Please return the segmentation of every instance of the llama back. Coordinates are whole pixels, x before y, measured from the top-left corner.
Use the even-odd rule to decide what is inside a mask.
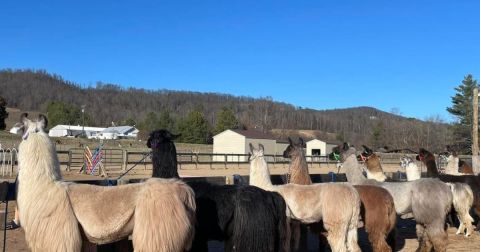
[[[137,251],[148,251],[153,248],[156,251],[166,251],[171,252],[178,251],[182,251],[190,249],[194,237],[195,215],[195,203],[194,194],[191,188],[184,183],[175,179],[165,179],[151,178],[144,183],[146,184],[141,190],[137,206],[134,217],[135,219],[135,225],[132,236],[133,244],[140,244],[134,249]],[[157,220],[159,225],[150,225],[151,220]],[[176,229],[176,233],[171,231]]]
[[[79,224],[72,210],[64,184],[60,182],[56,182],[53,186],[42,188],[37,187],[33,190],[39,190],[37,194],[26,191],[29,189],[19,185],[18,198],[17,200],[20,217],[28,246],[33,251],[71,251],[75,252],[81,250],[82,240],[79,228]],[[60,242],[52,242],[52,237]]]
[[[470,209],[473,204],[474,197],[473,192],[468,184],[458,183],[447,183],[450,187],[452,192],[453,198],[453,203],[454,207],[457,212],[458,213],[463,212],[468,214],[468,213]],[[473,219],[470,215],[466,218],[471,219],[470,221],[473,221]]]
[[[233,231],[233,241],[236,251],[285,251],[289,246],[287,236],[286,205],[284,200],[278,193],[268,192],[258,188],[250,186],[240,187],[237,194],[236,209],[234,216]],[[276,234],[272,235],[272,230],[277,230]],[[257,201],[252,201],[253,198]]]

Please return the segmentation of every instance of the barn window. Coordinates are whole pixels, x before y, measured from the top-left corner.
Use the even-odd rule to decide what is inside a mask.
[[[311,154],[313,156],[320,156],[321,154],[321,150],[319,149],[312,149]]]

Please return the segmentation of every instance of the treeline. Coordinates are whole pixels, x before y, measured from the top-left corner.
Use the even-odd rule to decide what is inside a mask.
[[[175,130],[182,131],[193,121],[204,123],[207,130],[203,138],[208,141],[213,134],[219,130],[217,125],[221,114],[226,110],[230,111],[236,121],[235,127],[265,131],[273,129],[300,129],[317,131],[319,136],[330,136],[327,140],[348,141],[357,144],[368,144],[374,147],[388,146],[392,148],[414,148],[423,147],[434,150],[441,150],[453,141],[450,126],[435,118],[425,121],[404,117],[367,107],[361,107],[348,109],[314,110],[274,101],[270,97],[261,98],[241,97],[224,94],[161,90],[149,90],[133,88],[123,88],[117,85],[99,82],[93,87],[82,88],[79,84],[65,80],[60,76],[41,71],[4,69],[0,71],[0,96],[3,96],[10,107],[15,107],[25,110],[37,110],[46,112],[52,101],[70,104],[77,108],[86,105],[85,110],[90,124],[96,126],[109,126],[113,122],[117,124],[126,123],[135,124],[146,131],[152,127],[160,125],[168,125]],[[230,123],[231,115],[227,115],[228,119],[226,124]],[[164,124],[167,117],[168,124]]]

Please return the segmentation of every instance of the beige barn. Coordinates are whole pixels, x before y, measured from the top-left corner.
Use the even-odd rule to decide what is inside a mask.
[[[213,153],[218,155],[214,155],[213,161],[225,161],[226,157],[228,162],[241,162],[248,161],[248,156],[220,155],[223,154],[236,154],[249,155],[249,144],[252,143],[256,148],[260,142],[264,146],[266,155],[272,155],[274,154],[281,155],[288,144],[282,143],[277,148],[277,140],[272,136],[259,131],[251,130],[241,130],[235,129],[231,130],[229,129],[218,134],[213,137]],[[282,149],[283,145],[286,147]]]
[[[332,152],[332,149],[337,145],[329,143],[317,139],[313,139],[311,140],[306,142],[306,151],[307,161],[312,161],[312,159],[320,159],[320,157],[314,157],[317,156],[325,156]],[[318,160],[313,160],[314,161],[320,161]],[[313,157],[309,157],[310,156],[311,156]]]

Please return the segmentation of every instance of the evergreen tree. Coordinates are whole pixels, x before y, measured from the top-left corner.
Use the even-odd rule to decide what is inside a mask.
[[[7,104],[4,98],[0,96],[0,130],[5,130],[6,128],[5,120],[8,118],[8,112],[6,110],[6,106]]]
[[[180,141],[188,143],[192,143],[205,144],[209,142],[211,137],[210,126],[208,122],[205,118],[203,113],[198,111],[192,111],[183,119],[181,121],[179,125],[179,130],[182,135]]]
[[[372,131],[372,134],[370,140],[370,144],[373,148],[377,148],[385,144],[384,142],[385,136],[384,138],[385,131],[383,123],[380,120],[374,127]]]
[[[134,119],[130,118],[126,119],[121,122],[121,125],[136,126],[136,121]]]
[[[83,121],[81,108],[65,102],[57,101],[53,101],[48,103],[47,108],[47,114],[49,121],[49,128],[53,127],[59,124],[76,125],[81,125],[84,123]],[[86,112],[84,116],[86,126],[90,124],[90,118]]]
[[[215,127],[214,133],[217,134],[224,131],[224,130],[231,129],[235,129],[239,128],[239,122],[231,109],[224,107],[223,107],[221,111],[218,114],[216,119],[217,119]]]
[[[159,122],[159,120],[156,113],[154,112],[149,112],[146,116],[144,120],[140,123],[139,128],[145,132],[149,133],[150,132],[157,129]]]
[[[174,122],[171,116],[170,117],[170,112],[167,110],[165,109],[161,111],[158,120],[158,129],[166,129],[170,131],[173,131],[174,127]]]
[[[474,80],[472,75],[470,74],[466,76],[462,82],[462,84],[455,88],[456,94],[452,97],[452,107],[448,107],[447,111],[453,115],[456,116],[460,124],[468,125],[472,125],[472,117],[473,113],[472,108],[472,102],[473,88],[477,86],[477,80]]]
[[[470,141],[470,130],[472,126],[473,108],[473,88],[477,86],[477,80],[474,80],[472,75],[470,74],[464,77],[462,84],[455,88],[456,93],[455,96],[451,97],[452,101],[452,106],[447,108],[447,111],[458,119],[457,123],[453,127],[454,134],[458,141]]]

